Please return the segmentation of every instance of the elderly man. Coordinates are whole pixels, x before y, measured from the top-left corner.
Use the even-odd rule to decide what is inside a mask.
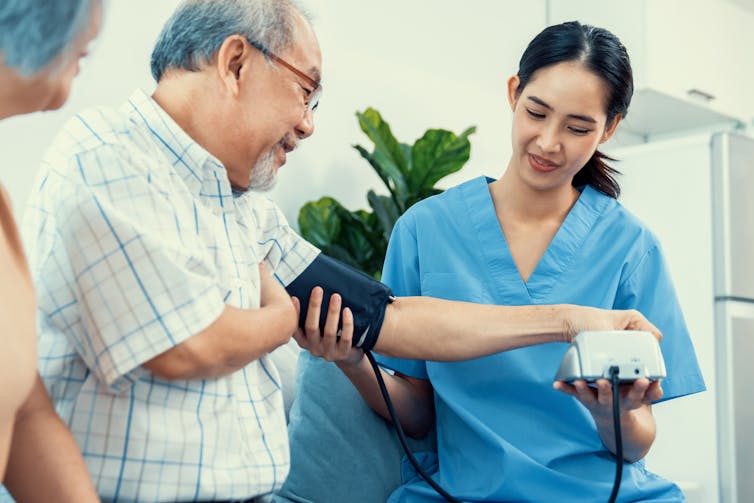
[[[281,284],[290,284],[320,253],[291,230],[278,207],[258,192],[273,185],[276,173],[294,147],[313,132],[313,115],[320,92],[321,53],[309,20],[291,0],[193,0],[182,4],[163,29],[152,55],[152,72],[159,85],[152,96],[137,90],[121,108],[86,111],[68,123],[46,156],[39,185],[30,202],[25,228],[40,301],[40,368],[56,406],[76,437],[101,496],[107,500],[184,501],[250,500],[278,489],[289,471],[289,455],[280,376],[268,353],[290,340],[296,326],[296,309]],[[403,298],[388,307],[375,349],[396,357],[450,359],[468,358],[515,347],[524,339],[567,340],[581,327],[655,329],[640,314],[561,306],[510,307],[463,304],[424,298]],[[339,296],[330,301],[331,318],[339,316]],[[352,323],[350,310],[343,310],[344,324]],[[351,342],[344,336],[339,343],[346,352]],[[315,309],[322,293],[311,296]]]

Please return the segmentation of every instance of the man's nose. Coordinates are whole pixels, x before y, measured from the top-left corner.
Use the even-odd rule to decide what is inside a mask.
[[[314,118],[313,111],[306,107],[302,119],[299,123],[296,128],[296,132],[299,139],[304,139],[312,135],[314,131]]]

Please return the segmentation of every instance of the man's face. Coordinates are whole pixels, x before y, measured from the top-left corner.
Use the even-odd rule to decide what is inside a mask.
[[[243,158],[239,158],[237,164],[227,166],[230,182],[236,187],[242,189],[268,190],[274,186],[278,169],[286,162],[287,154],[296,148],[299,142],[314,132],[313,113],[307,106],[313,91],[312,81],[319,84],[321,69],[321,56],[318,42],[308,22],[301,15],[295,14],[294,42],[291,47],[276,56],[285,63],[264,59],[260,51],[257,56],[262,59],[252,75],[239,100],[240,104],[237,139]],[[297,70],[291,70],[286,63]]]

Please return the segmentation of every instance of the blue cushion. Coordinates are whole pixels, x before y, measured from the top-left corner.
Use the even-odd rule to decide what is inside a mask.
[[[301,351],[296,380],[296,396],[290,412],[289,434],[291,449],[291,466],[290,473],[282,488],[272,500],[276,503],[291,502],[306,503],[384,503],[389,495],[401,482],[401,462],[404,454],[392,426],[369,408],[351,383],[334,364],[311,356],[308,351]],[[437,443],[433,432],[422,440],[408,439],[413,452],[434,451]]]

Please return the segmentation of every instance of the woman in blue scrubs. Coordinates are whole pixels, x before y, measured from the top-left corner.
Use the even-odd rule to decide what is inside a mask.
[[[620,189],[597,147],[611,137],[627,112],[634,86],[628,54],[618,39],[608,31],[572,22],[546,28],[531,42],[521,58],[518,73],[508,80],[508,98],[513,115],[512,140],[513,154],[501,179],[477,178],[415,205],[396,224],[389,245],[382,279],[400,296],[421,295],[479,303],[515,305],[571,303],[610,309],[637,309],[664,333],[661,346],[669,376],[661,384],[643,379],[622,387],[620,399],[625,465],[618,501],[684,502],[684,496],[675,484],[647,471],[642,460],[656,438],[651,403],[705,390],[689,336],[658,241],[647,228],[616,201]],[[381,357],[381,364],[395,371],[394,375],[383,372],[405,431],[419,437],[436,424],[438,445],[437,462],[429,464],[431,476],[450,494],[463,501],[605,502],[610,496],[616,463],[610,385],[603,379],[595,390],[579,380],[572,385],[551,382],[567,347],[563,342],[528,346],[463,362],[410,361]],[[359,350],[351,350],[337,363],[373,408],[385,418],[389,418],[368,363]],[[405,473],[404,484],[391,495],[390,502],[433,502],[444,500],[414,473]],[[310,350],[332,358],[309,339]]]

